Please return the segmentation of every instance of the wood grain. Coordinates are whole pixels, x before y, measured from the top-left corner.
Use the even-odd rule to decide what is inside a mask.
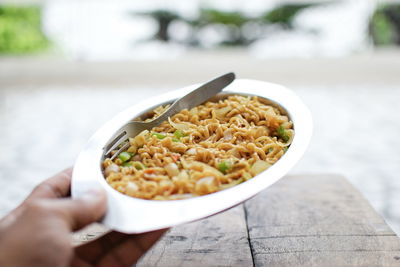
[[[286,177],[254,198],[245,203],[250,240],[255,266],[291,266],[295,265],[316,266],[400,266],[400,240],[363,197],[342,176],[328,175],[307,175]]]
[[[251,253],[248,240],[248,236],[243,207],[244,206],[240,205],[225,212],[203,220],[176,227],[172,229],[158,242],[156,246],[141,259],[137,266],[186,266],[253,266]]]
[[[400,240],[384,221],[373,209],[361,194],[343,177],[335,175],[303,175],[285,177],[269,188],[245,203],[222,213],[196,222],[174,227],[138,262],[137,266],[288,266],[400,266]],[[77,243],[92,239],[107,229],[96,226],[74,236]]]

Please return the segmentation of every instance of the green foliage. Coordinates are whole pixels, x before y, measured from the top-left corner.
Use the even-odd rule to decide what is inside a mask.
[[[199,14],[196,18],[187,19],[169,11],[163,10],[159,10],[142,14],[154,18],[158,23],[158,31],[154,37],[156,39],[166,41],[170,40],[168,28],[171,22],[175,20],[187,23],[191,28],[191,35],[185,43],[196,46],[200,43],[198,37],[199,32],[204,28],[209,26],[213,26],[220,31],[224,39],[220,43],[220,45],[239,46],[244,46],[249,44],[262,36],[257,36],[257,34],[262,34],[262,28],[274,24],[279,24],[291,29],[293,19],[299,11],[318,4],[284,4],[257,17],[250,17],[240,12],[231,12],[208,8],[201,8]],[[255,34],[251,35],[245,34],[254,29]]]
[[[177,13],[167,10],[156,10],[154,11],[142,13],[134,13],[134,15],[150,16],[152,18],[157,22],[158,26],[158,30],[154,37],[156,39],[161,40],[166,42],[170,40],[169,36],[168,31],[169,26],[173,21],[182,19]]]
[[[198,24],[216,24],[233,25],[239,27],[240,27],[250,20],[249,18],[238,12],[226,12],[214,9],[201,9],[200,14],[198,21],[203,22]]]
[[[181,17],[176,13],[171,11],[165,10],[156,10],[146,13],[142,13],[143,15],[147,15],[152,17],[158,21],[172,21],[176,19],[178,19]]]
[[[393,42],[394,34],[393,27],[387,17],[381,12],[377,12],[373,15],[372,19],[371,32],[373,39],[374,43],[377,45],[387,45]]]
[[[299,11],[312,6],[316,4],[284,4],[270,11],[265,13],[260,19],[266,23],[276,24],[280,24],[287,27],[292,27],[292,21]]]
[[[386,4],[380,6],[374,13],[371,19],[370,24],[370,33],[372,37],[373,41],[375,45],[385,45],[396,44],[400,45],[400,4]]]
[[[225,31],[226,39],[220,43],[221,45],[228,46],[242,46],[248,44],[250,41],[246,39],[243,35],[242,28],[245,24],[251,21],[252,19],[239,12],[230,12],[222,11],[214,9],[201,9],[199,18],[197,18],[195,23],[192,24],[195,25],[199,28],[209,25],[213,25],[218,26],[220,30],[222,29]]]
[[[39,7],[26,7],[4,6],[0,6],[0,53],[6,54],[7,53],[14,54],[35,52],[42,50],[47,47],[49,43],[41,30],[41,15]]]

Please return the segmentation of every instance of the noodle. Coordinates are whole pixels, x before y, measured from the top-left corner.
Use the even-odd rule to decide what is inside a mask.
[[[280,159],[290,145],[294,135],[293,125],[287,116],[281,113],[278,108],[264,103],[256,96],[250,97],[232,95],[217,102],[208,102],[188,110],[183,110],[149,131],[145,130],[135,137],[129,139],[130,147],[113,160],[106,158],[103,163],[106,180],[112,187],[122,193],[130,196],[144,199],[165,200],[181,199],[208,194],[234,186],[250,179],[259,173],[267,169]],[[169,106],[156,108],[150,120],[162,114]]]

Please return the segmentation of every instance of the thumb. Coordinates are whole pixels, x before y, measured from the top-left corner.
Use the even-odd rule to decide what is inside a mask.
[[[106,195],[104,191],[100,189],[93,189],[84,194],[82,197],[75,199],[60,199],[55,202],[53,202],[56,207],[55,208],[63,215],[66,220],[66,222],[72,231],[79,230],[87,225],[97,221],[103,216],[106,210]]]

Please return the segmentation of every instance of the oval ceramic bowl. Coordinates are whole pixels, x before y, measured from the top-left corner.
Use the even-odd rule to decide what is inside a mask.
[[[118,129],[128,121],[162,104],[169,103],[198,87],[198,85],[190,86],[145,100],[123,111],[108,122],[94,134],[79,155],[73,170],[72,189],[72,197],[76,198],[84,194],[87,190],[97,187],[102,187],[107,192],[108,200],[108,210],[102,222],[112,229],[126,233],[140,233],[169,227],[203,218],[225,210],[247,200],[274,183],[288,172],[302,156],[309,143],[312,131],[312,121],[310,112],[300,99],[290,90],[280,85],[260,81],[239,79],[235,81],[223,90],[223,94],[256,95],[276,103],[286,111],[293,123],[295,134],[291,145],[286,153],[273,165],[267,170],[247,181],[231,188],[207,195],[182,200],[164,201],[147,200],[130,197],[120,193],[107,184],[102,172],[101,165],[103,158],[103,147]]]

